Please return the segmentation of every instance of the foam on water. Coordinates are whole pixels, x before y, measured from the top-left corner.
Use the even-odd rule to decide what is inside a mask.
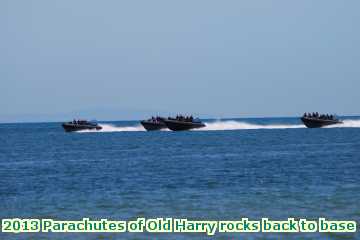
[[[269,124],[267,125],[248,123],[249,122],[230,120],[232,121],[226,120],[228,121],[222,121],[218,120],[220,121],[206,123],[206,127],[198,130],[212,131],[221,130],[238,130],[259,129],[281,129],[300,128],[304,128],[304,125],[278,124]]]
[[[99,124],[102,128],[102,129],[98,131],[96,130],[88,130],[78,131],[81,132],[126,132],[141,131],[145,131],[145,130],[141,125],[131,126],[117,126],[110,124]]]
[[[328,128],[360,128],[360,120],[353,120],[347,119],[349,120],[343,120],[343,124],[332,125],[327,127]]]
[[[236,130],[241,130],[262,129],[286,129],[305,128],[304,124],[259,124],[251,123],[243,121],[231,120],[217,120],[219,121],[205,122],[206,127],[199,129],[195,129],[198,131],[213,131]],[[111,124],[99,124],[102,126],[102,130],[98,131],[94,130],[85,130],[79,132],[127,132],[142,131],[146,131],[141,125],[123,126],[118,126]],[[360,120],[355,120],[347,119],[349,120],[344,120],[344,124],[339,124],[326,127],[328,128],[360,128]],[[169,131],[167,129],[163,131]]]
[[[198,130],[208,131],[225,130],[239,130],[262,129],[289,129],[300,128],[304,128],[306,127],[302,124],[256,124],[243,121],[238,121],[232,120],[222,121],[218,121],[205,123],[207,127]],[[343,120],[343,124],[332,125],[327,127],[328,128],[360,128],[360,120],[349,119],[347,120]]]

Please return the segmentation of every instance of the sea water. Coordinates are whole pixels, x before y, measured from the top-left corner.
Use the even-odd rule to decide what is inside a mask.
[[[104,129],[100,131],[85,131],[74,133],[64,133],[60,123],[30,123],[0,124],[0,218],[29,218],[67,220],[79,220],[83,218],[119,220],[134,220],[138,218],[183,218],[198,220],[239,220],[244,217],[254,221],[263,218],[278,220],[292,218],[346,220],[360,221],[360,118],[344,118],[344,125],[320,129],[306,129],[297,118],[273,118],[249,119],[207,120],[205,129],[183,132],[160,131],[156,132],[146,132],[137,121],[100,123]],[[270,234],[266,233],[230,234],[217,233],[211,237],[201,234],[92,233],[83,234],[75,233],[8,234],[0,233],[0,239],[192,239],[335,239],[358,239],[360,234]]]

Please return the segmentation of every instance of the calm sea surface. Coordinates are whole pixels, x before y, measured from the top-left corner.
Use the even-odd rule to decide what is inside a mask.
[[[360,224],[360,118],[347,118],[343,127],[316,129],[304,129],[299,120],[294,118],[272,119],[238,119],[218,121],[207,121],[208,127],[202,131],[176,132],[165,131],[155,132],[144,132],[137,122],[103,122],[104,130],[99,132],[65,133],[58,123],[0,124],[0,218],[51,218],[61,220],[79,220],[85,217],[93,219],[133,220],[139,217],[153,218],[166,217],[211,220],[238,220],[245,217],[255,220],[266,217],[276,220],[285,220],[290,217],[312,219],[323,217],[336,220],[355,220]],[[84,234],[0,234],[0,239],[182,239],[300,239],[360,239],[359,234],[218,234],[210,238],[203,234],[106,234],[102,233]]]

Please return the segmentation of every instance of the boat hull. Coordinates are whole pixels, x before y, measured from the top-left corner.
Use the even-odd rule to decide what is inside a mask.
[[[194,129],[202,128],[206,126],[206,125],[200,122],[199,123],[195,122],[186,122],[174,120],[166,120],[164,121],[166,125],[170,130],[175,131],[184,131]]]
[[[75,124],[71,124],[63,123],[62,126],[66,132],[73,132],[85,130],[101,130],[102,128],[101,126],[97,125],[83,125]]]
[[[144,128],[148,131],[156,131],[160,130],[165,129],[167,128],[166,124],[163,122],[156,122],[144,121],[139,122],[141,123]]]
[[[318,119],[302,117],[301,119],[305,126],[309,128],[320,128],[332,125],[340,124],[344,123],[342,121],[338,120],[334,120]]]

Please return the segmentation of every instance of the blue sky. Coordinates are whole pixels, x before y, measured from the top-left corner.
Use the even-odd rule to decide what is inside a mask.
[[[307,111],[315,111],[359,115],[360,60],[359,1],[304,0],[300,1],[271,0],[263,1],[215,1],[207,0],[157,1],[134,1],[38,0],[34,1],[2,0],[0,4],[0,80],[1,84],[0,105],[0,121],[54,121],[77,117],[95,118],[105,120],[139,119],[154,114],[165,114],[188,113],[203,117],[295,116]]]

